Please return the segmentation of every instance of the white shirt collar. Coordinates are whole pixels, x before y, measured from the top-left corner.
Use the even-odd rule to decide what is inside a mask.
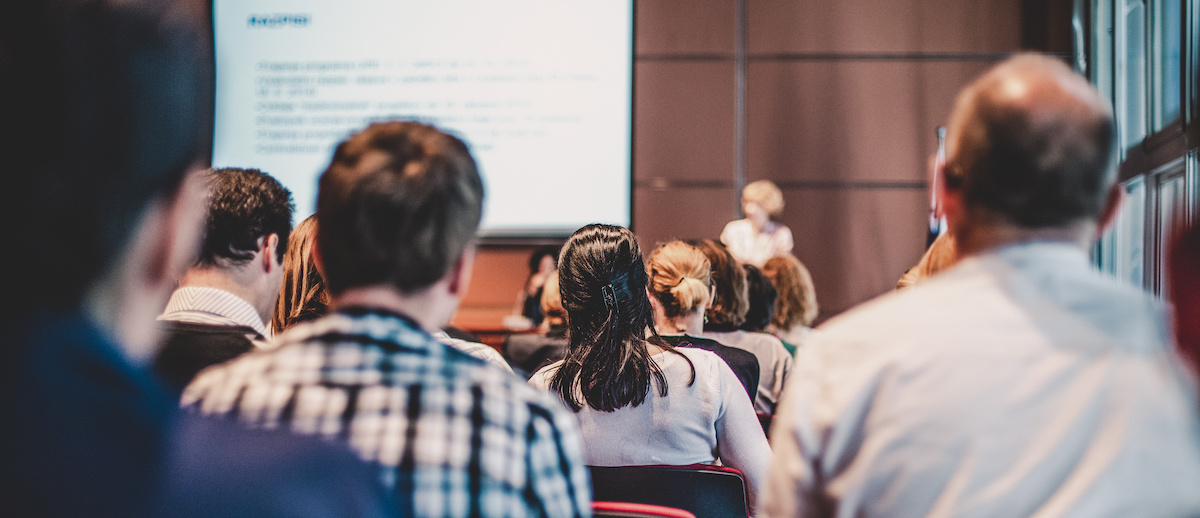
[[[252,328],[264,337],[269,336],[265,325],[255,308],[247,301],[227,291],[210,287],[183,287],[176,290],[172,295],[163,314],[159,316],[159,320],[166,320],[217,325],[238,325]]]

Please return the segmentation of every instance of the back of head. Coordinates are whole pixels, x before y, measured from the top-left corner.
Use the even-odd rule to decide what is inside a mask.
[[[661,246],[650,255],[648,268],[649,274],[650,290],[661,304],[667,317],[674,318],[685,316],[706,303],[710,299],[711,269],[709,261],[700,250],[681,241],[674,241]]]
[[[965,89],[956,102],[948,129],[946,179],[948,187],[961,190],[969,219],[983,223],[997,223],[1026,228],[1057,227],[1099,217],[1115,174],[1110,165],[1114,142],[1114,127],[1109,106],[1087,81],[1058,60],[1038,55],[1023,55],[1011,59],[994,68]]]
[[[209,198],[204,235],[196,266],[225,268],[242,266],[251,260],[260,246],[259,240],[273,234],[278,235],[277,260],[282,262],[292,229],[292,215],[294,208],[291,193],[274,178],[256,169],[223,168],[210,172]]]
[[[815,289],[810,272],[798,259],[790,255],[773,257],[765,263],[762,271],[771,280],[777,291],[776,308],[770,323],[780,330],[788,330],[798,325],[808,327],[816,320],[819,310],[815,293]]]
[[[209,13],[204,1],[110,0],[76,0],[54,1],[17,0],[5,4],[5,15],[0,17],[0,93],[0,115],[5,133],[0,139],[0,155],[5,156],[5,188],[0,190],[0,214],[11,223],[6,236],[6,263],[15,273],[4,298],[23,307],[47,304],[73,306],[110,267],[152,199],[174,194],[185,174],[197,164],[206,164],[211,147],[213,85]]]
[[[743,267],[747,281],[748,307],[745,320],[740,328],[747,331],[760,331],[766,328],[770,323],[775,311],[776,301],[778,293],[771,280],[765,276],[763,272],[753,265],[745,264]]]
[[[749,306],[745,272],[724,246],[714,240],[699,240],[688,242],[706,256],[710,262],[713,288],[715,292],[714,300],[706,312],[708,320],[705,326],[705,331],[731,331],[739,329],[745,318]]]
[[[317,216],[314,214],[298,224],[292,233],[283,262],[283,280],[271,326],[275,332],[280,332],[297,323],[317,317],[324,313],[330,302],[328,293],[324,286],[324,281],[316,266],[314,258],[317,229]]]
[[[583,405],[576,394],[580,393],[587,405],[599,411],[613,411],[629,405],[636,406],[644,401],[651,386],[651,376],[657,380],[662,395],[667,394],[665,377],[650,357],[646,347],[647,335],[660,347],[668,348],[654,332],[652,310],[646,293],[647,277],[640,249],[634,235],[627,228],[605,225],[589,225],[575,232],[564,245],[559,261],[559,286],[568,324],[569,348],[563,363],[551,381],[550,387],[560,394],[568,405],[577,410]]]
[[[317,239],[329,291],[336,295],[350,288],[385,285],[404,293],[418,292],[443,278],[474,238],[481,217],[483,188],[475,163],[462,141],[431,126],[412,122],[386,122],[373,124],[338,145],[330,165],[320,179],[318,202],[320,229]]]

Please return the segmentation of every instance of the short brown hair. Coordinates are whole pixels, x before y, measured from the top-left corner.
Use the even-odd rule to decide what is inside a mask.
[[[762,271],[774,284],[778,294],[774,315],[770,323],[778,329],[786,330],[798,325],[810,327],[817,318],[819,310],[814,286],[810,272],[798,259],[790,255],[773,257],[765,263]]]
[[[317,239],[329,291],[336,295],[350,288],[384,284],[406,293],[417,292],[444,277],[472,240],[481,218],[483,187],[474,161],[462,141],[431,126],[413,122],[374,123],[337,146],[330,166],[321,177],[318,201],[319,227]]]
[[[947,142],[946,182],[951,188],[960,189],[971,220],[1007,223],[1030,229],[1058,226],[1099,216],[1114,175],[1110,164],[1114,143],[1114,127],[1108,103],[1083,78],[1056,59],[1038,55],[1020,55],[999,65],[967,87],[958,98],[950,121]]]
[[[704,330],[719,331],[731,331],[739,329],[744,321],[749,307],[747,285],[744,270],[723,245],[715,241],[705,240],[688,242],[705,254],[711,264],[712,283],[715,294],[714,302],[705,313],[708,319]]]

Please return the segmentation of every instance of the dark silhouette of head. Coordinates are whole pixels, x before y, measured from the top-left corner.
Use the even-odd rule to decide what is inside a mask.
[[[5,239],[7,264],[17,275],[10,281],[5,299],[25,307],[40,305],[77,306],[87,291],[111,267],[152,200],[174,197],[186,173],[207,163],[211,148],[213,95],[210,16],[204,1],[97,0],[17,1],[6,4],[0,22],[0,98],[0,120],[4,121],[0,144],[7,184],[0,192],[0,214],[10,223]]]

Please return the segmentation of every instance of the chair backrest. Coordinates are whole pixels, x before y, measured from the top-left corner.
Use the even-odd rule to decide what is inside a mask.
[[[623,502],[592,502],[593,517],[598,518],[696,518],[693,513],[681,509],[654,505]]]
[[[731,468],[702,465],[684,466],[654,466],[590,467],[594,500],[640,503],[677,508],[691,512],[698,518],[719,518],[744,517],[748,516],[745,484],[741,473]]]

